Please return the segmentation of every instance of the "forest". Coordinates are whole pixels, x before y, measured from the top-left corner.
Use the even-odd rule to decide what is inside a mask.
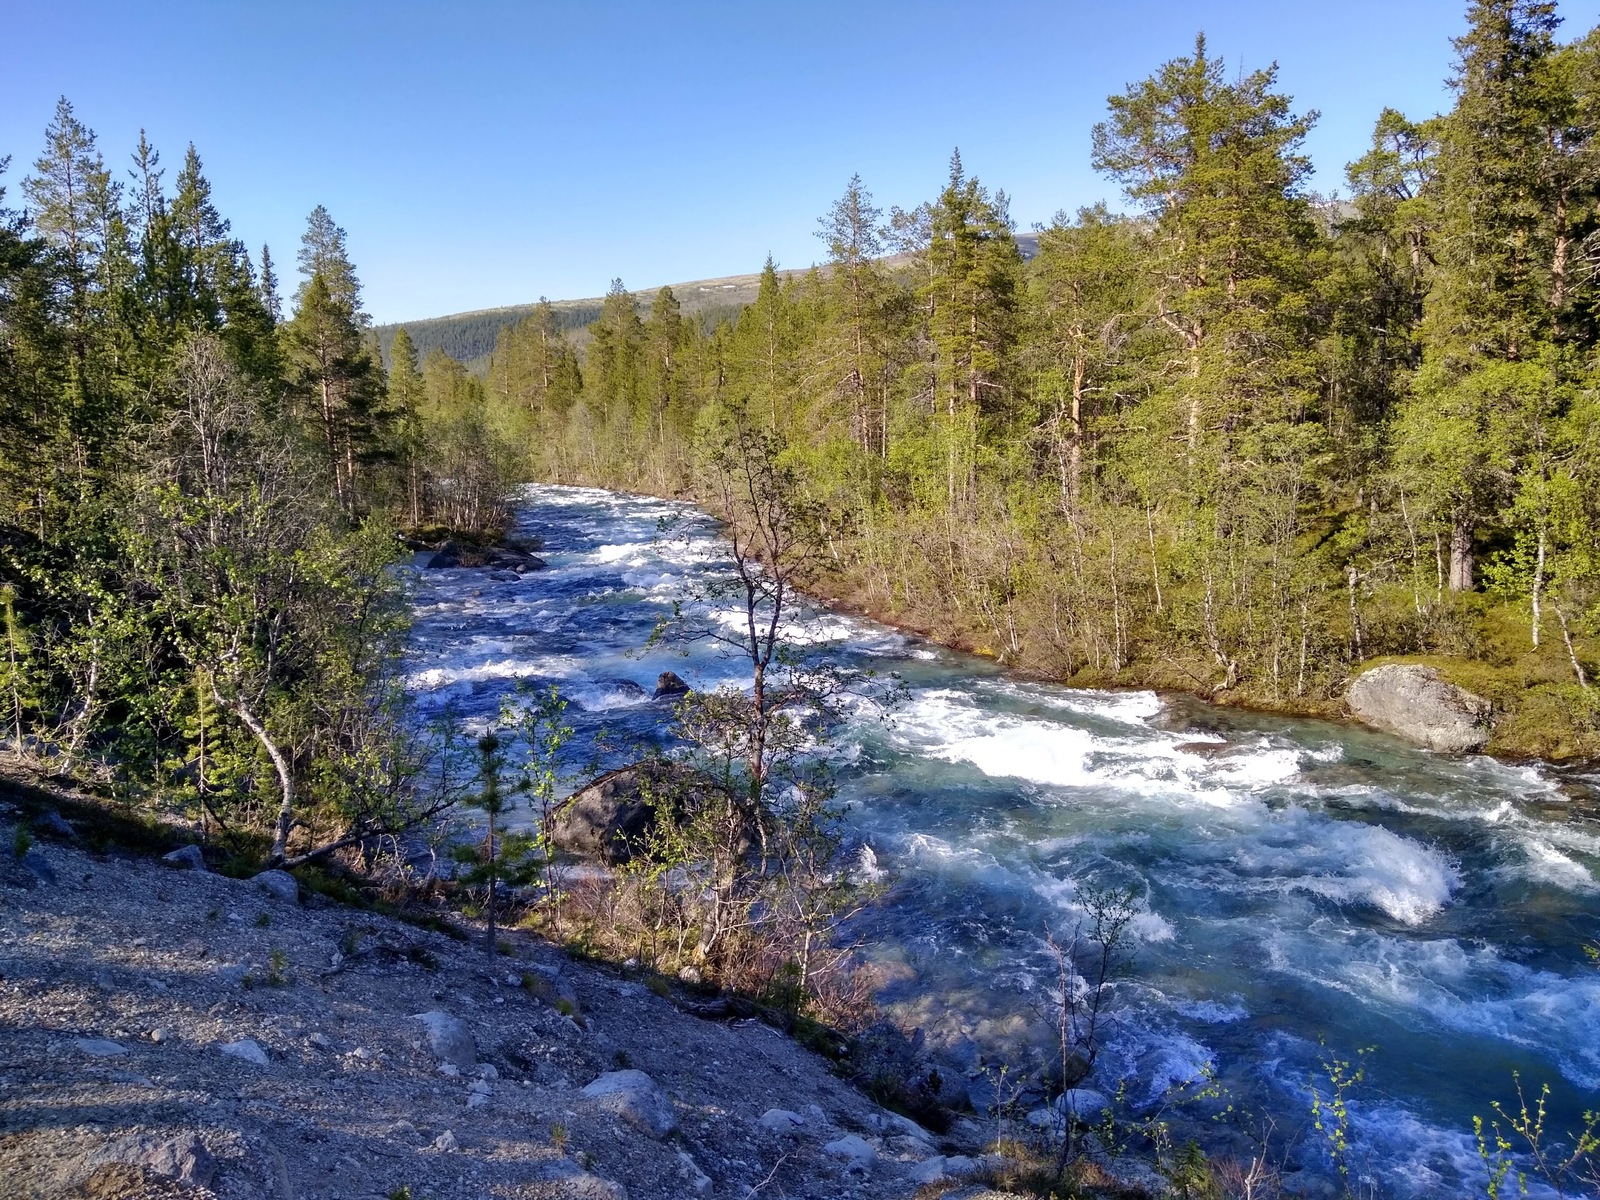
[[[776,431],[828,521],[829,560],[812,585],[821,594],[1031,672],[1088,685],[1161,686],[1233,703],[1329,712],[1352,674],[1381,658],[1418,657],[1497,703],[1496,750],[1563,758],[1599,748],[1592,678],[1600,594],[1595,282],[1600,250],[1600,33],[1563,41],[1553,3],[1475,3],[1456,49],[1450,112],[1422,119],[1384,110],[1342,196],[1313,195],[1303,143],[1315,120],[1278,89],[1275,67],[1242,73],[1211,54],[1204,39],[1110,102],[1092,137],[1093,165],[1121,189],[1121,201],[1058,215],[1023,262],[1005,194],[968,175],[957,152],[934,200],[884,214],[858,176],[819,223],[827,261],[802,273],[766,264],[759,295],[736,319],[709,330],[681,318],[669,288],[641,316],[619,280],[594,324],[581,360],[547,308],[499,335],[487,376],[428,388],[442,411],[481,411],[516,472],[531,478],[702,497],[695,447],[732,415]]]
[[[1057,216],[1024,262],[1004,193],[968,175],[957,153],[934,200],[884,212],[858,177],[818,223],[826,261],[800,274],[766,263],[756,299],[736,315],[690,318],[668,288],[641,310],[619,280],[581,339],[549,301],[499,335],[483,375],[398,331],[382,353],[340,228],[322,207],[310,215],[287,304],[270,251],[247,248],[217,209],[194,146],[173,175],[145,139],[116,166],[64,98],[30,167],[0,181],[0,692],[6,742],[130,798],[190,803],[212,820],[271,830],[271,858],[288,861],[293,827],[303,854],[415,820],[425,753],[402,731],[405,597],[393,567],[414,546],[449,533],[497,537],[518,480],[584,483],[717,502],[705,453],[736,427],[770,439],[818,527],[809,590],[1023,669],[1079,684],[1173,687],[1227,703],[1330,712],[1353,672],[1395,655],[1433,662],[1501,708],[1494,749],[1562,758],[1600,749],[1600,709],[1592,681],[1600,627],[1600,327],[1600,31],[1564,41],[1552,3],[1476,2],[1457,46],[1451,111],[1420,119],[1385,110],[1342,198],[1313,195],[1303,143],[1315,120],[1278,89],[1275,67],[1240,73],[1203,41],[1109,101],[1091,155],[1123,200]]]

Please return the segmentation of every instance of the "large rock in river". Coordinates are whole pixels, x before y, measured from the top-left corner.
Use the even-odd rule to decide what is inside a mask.
[[[554,841],[557,848],[582,858],[598,859],[612,865],[626,863],[638,852],[654,825],[657,808],[665,807],[675,812],[695,803],[714,785],[709,778],[689,768],[663,760],[648,760],[603,775],[573,794],[557,812]]]
[[[1353,715],[1360,721],[1433,750],[1450,753],[1465,753],[1481,749],[1489,739],[1491,702],[1445,681],[1434,668],[1415,664],[1385,664],[1359,675],[1348,687],[1345,699]]]

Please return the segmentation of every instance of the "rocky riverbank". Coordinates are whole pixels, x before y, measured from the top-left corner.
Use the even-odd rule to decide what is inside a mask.
[[[900,1197],[944,1193],[984,1166],[978,1157],[993,1131],[962,1119],[942,1138],[872,1103],[810,1052],[758,1021],[715,1022],[692,1017],[633,978],[570,960],[549,944],[514,931],[492,962],[479,945],[285,888],[114,852],[97,854],[70,843],[72,823],[35,817],[28,824],[62,839],[0,856],[0,1197],[365,1197],[617,1199],[621,1197]],[[11,845],[20,813],[0,808],[0,832]]]

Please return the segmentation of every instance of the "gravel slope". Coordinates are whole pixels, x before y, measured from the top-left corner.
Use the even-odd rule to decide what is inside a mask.
[[[568,961],[548,944],[514,934],[516,953],[490,964],[481,950],[380,916],[275,897],[247,882],[49,843],[31,851],[32,871],[0,851],[0,1198],[155,1196],[311,1198],[656,1197],[872,1197],[912,1196],[917,1162],[974,1149],[977,1127],[963,1124],[943,1146],[831,1075],[822,1060],[760,1023],[714,1024],[686,1014],[637,983]],[[643,1070],[666,1092],[678,1131],[655,1138],[581,1090],[598,1076],[624,1068]],[[440,1062],[416,1013],[444,1012],[465,1022],[476,1043],[464,1069]],[[772,1107],[800,1113],[804,1123],[791,1133],[770,1132],[759,1120]],[[826,1144],[843,1140],[872,1165],[852,1164]],[[577,1000],[577,1020],[558,1011]]]

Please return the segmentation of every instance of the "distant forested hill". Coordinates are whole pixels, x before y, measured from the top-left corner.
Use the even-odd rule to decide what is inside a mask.
[[[499,330],[524,319],[533,312],[535,305],[531,303],[377,326],[376,331],[385,362],[390,361],[390,350],[396,331],[403,326],[410,335],[421,357],[437,347],[479,375],[485,370]],[[562,332],[575,333],[590,325],[599,315],[602,300],[596,299],[558,302],[555,306]]]
[[[404,325],[415,344],[419,357],[424,359],[430,350],[440,348],[475,374],[484,374],[499,331],[530,316],[537,305],[531,303],[377,326],[376,330],[386,362],[395,331]],[[707,328],[735,319],[740,311],[755,298],[760,274],[751,274],[672,285],[685,316],[694,316]],[[552,302],[561,331],[573,335],[575,345],[585,342],[584,332],[600,315],[603,297]],[[642,313],[647,315],[657,288],[633,293]]]
[[[438,347],[479,376],[486,372],[499,330],[531,316],[536,304],[530,303],[376,326],[379,344],[387,363],[395,331],[405,326],[421,359]],[[733,319],[756,297],[760,274],[756,273],[672,284],[683,315],[696,317],[706,330]],[[574,344],[581,345],[586,339],[583,332],[600,316],[603,297],[553,302],[561,331],[575,335]],[[1015,235],[1024,260],[1031,259],[1038,247],[1037,232]],[[633,292],[643,316],[647,316],[657,288]]]

